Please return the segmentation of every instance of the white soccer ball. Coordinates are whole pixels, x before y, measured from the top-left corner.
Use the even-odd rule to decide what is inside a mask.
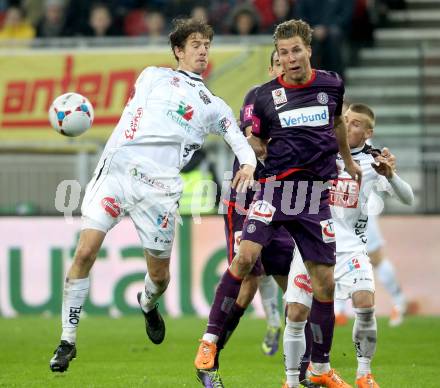
[[[53,102],[49,109],[49,119],[50,123],[55,130],[63,135],[71,137],[79,136],[91,127],[94,119],[94,112],[93,107],[87,98],[77,93],[70,92],[57,97]]]

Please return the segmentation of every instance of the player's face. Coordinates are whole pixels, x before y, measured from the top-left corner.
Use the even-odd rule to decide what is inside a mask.
[[[355,148],[363,146],[365,143],[365,141],[371,137],[374,129],[370,128],[369,121],[367,116],[361,113],[352,112],[349,108],[344,116],[347,128],[348,140],[350,148]]]
[[[204,37],[199,33],[194,33],[189,36],[186,41],[185,46],[181,49],[177,47],[175,48],[175,52],[179,60],[179,68],[181,69],[200,74],[204,72],[208,65],[208,58],[210,46],[210,40]]]
[[[279,57],[277,52],[275,52],[273,56],[273,66],[270,66],[269,69],[269,75],[271,78],[275,78],[279,76],[283,73],[283,68],[280,62]]]
[[[291,38],[278,40],[277,44],[277,48],[280,62],[284,72],[284,80],[289,83],[294,84],[300,84],[305,83],[310,79],[312,74],[310,61],[311,53],[311,47],[305,45],[301,37],[295,36]]]

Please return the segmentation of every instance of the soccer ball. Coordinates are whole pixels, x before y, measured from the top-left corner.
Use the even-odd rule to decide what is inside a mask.
[[[94,112],[93,107],[87,98],[77,93],[70,92],[57,97],[53,102],[49,109],[49,119],[50,123],[55,130],[63,135],[71,137],[79,136],[91,127],[94,117]]]

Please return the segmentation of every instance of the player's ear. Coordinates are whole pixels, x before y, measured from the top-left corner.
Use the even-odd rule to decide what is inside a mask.
[[[365,139],[369,139],[373,137],[374,131],[374,129],[372,128],[367,128],[365,132]]]
[[[174,46],[173,50],[175,55],[176,55],[177,58],[182,59],[184,54],[184,49],[179,47],[180,46]]]
[[[312,54],[312,50],[311,46],[307,46],[308,56],[309,60],[311,58]]]

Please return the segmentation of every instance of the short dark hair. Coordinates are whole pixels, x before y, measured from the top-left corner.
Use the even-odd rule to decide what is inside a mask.
[[[356,113],[363,114],[368,117],[368,123],[372,129],[375,125],[375,115],[373,111],[368,105],[361,103],[353,103],[347,108],[350,110]]]
[[[273,37],[275,47],[277,47],[278,40],[291,38],[297,36],[301,38],[306,46],[310,46],[312,39],[312,33],[313,31],[309,24],[304,21],[300,19],[292,19],[279,24],[276,28]]]
[[[200,33],[203,37],[212,41],[214,33],[212,27],[203,21],[189,18],[177,18],[172,21],[173,28],[171,33],[169,35],[169,40],[173,54],[178,61],[178,58],[175,53],[174,50],[175,47],[183,48],[189,36],[195,33]]]
[[[270,60],[270,66],[273,67],[274,65],[274,57],[277,52],[276,48],[275,50],[274,48],[271,53]]]

